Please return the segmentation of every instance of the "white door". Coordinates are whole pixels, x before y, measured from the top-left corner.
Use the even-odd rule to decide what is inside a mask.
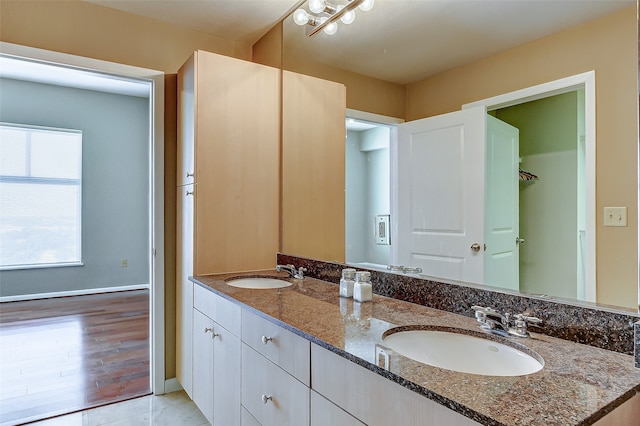
[[[445,279],[482,283],[484,263],[484,183],[486,116],[483,106],[410,122],[398,126],[397,164],[397,214],[392,215],[393,229],[397,232],[394,248],[393,263],[414,267],[421,267],[425,275]]]
[[[512,126],[491,116],[487,117],[485,200],[485,238],[486,250],[484,254],[484,283],[488,285],[515,290],[519,289],[519,223],[519,130]]]

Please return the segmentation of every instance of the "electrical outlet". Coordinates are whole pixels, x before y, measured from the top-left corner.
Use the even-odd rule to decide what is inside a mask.
[[[121,262],[121,266],[122,268],[126,268],[128,266],[128,262],[127,259],[123,259]]]
[[[604,226],[609,227],[627,227],[627,207],[604,207]]]

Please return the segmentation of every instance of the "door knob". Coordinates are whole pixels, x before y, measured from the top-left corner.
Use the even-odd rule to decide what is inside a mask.
[[[524,244],[525,242],[525,240],[519,237],[516,237],[516,242],[517,246],[519,244]]]
[[[479,252],[481,248],[480,244],[478,243],[473,243],[470,248],[472,252]]]

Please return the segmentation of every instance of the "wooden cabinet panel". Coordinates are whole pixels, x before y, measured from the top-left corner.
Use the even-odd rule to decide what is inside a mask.
[[[636,395],[615,409],[603,418],[597,421],[594,425],[597,426],[609,426],[632,425],[636,425],[640,424],[640,394],[636,394]]]
[[[195,141],[194,137],[195,107],[195,58],[191,57],[183,66],[179,71],[180,75],[178,79],[178,121],[177,168],[177,185],[181,186],[195,183],[195,170],[194,157]]]
[[[309,388],[247,345],[242,343],[242,405],[264,426],[299,425],[309,425]]]
[[[346,88],[340,84],[283,70],[282,118],[283,122],[282,139],[282,195],[283,199],[282,214],[282,251],[300,256],[343,262],[345,258],[345,151]]]
[[[279,241],[280,70],[220,55],[198,51],[196,55],[195,168],[199,195],[196,199],[195,274],[202,274],[265,269],[275,267],[274,254],[278,251]]]
[[[306,385],[310,387],[310,345],[309,341],[248,311],[242,310],[242,340],[247,344]]]
[[[192,325],[193,287],[187,278],[192,275],[265,269],[275,267],[274,255],[279,249],[280,157],[280,70],[203,51],[197,51],[178,72],[177,234],[176,295],[177,302],[176,375],[188,395],[192,396]],[[224,312],[219,319],[233,334],[240,335],[240,309],[230,310],[223,301],[218,309]]]

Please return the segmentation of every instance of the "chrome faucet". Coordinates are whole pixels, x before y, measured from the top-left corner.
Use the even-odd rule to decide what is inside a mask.
[[[387,270],[394,272],[396,271],[404,273],[415,273],[417,274],[422,273],[422,269],[419,267],[408,267],[401,265],[387,265]]]
[[[501,314],[494,309],[489,307],[471,306],[475,311],[475,317],[480,324],[481,328],[492,333],[507,336],[528,337],[529,335],[527,328],[527,324],[541,324],[543,321],[535,317],[528,316],[523,314],[519,314],[512,316],[508,313]]]
[[[277,265],[276,267],[276,271],[278,272],[285,271],[289,272],[290,276],[293,278],[299,279],[303,279],[304,277],[304,272],[307,272],[307,269],[303,267],[299,267],[297,270],[294,265],[290,264],[288,265]]]

